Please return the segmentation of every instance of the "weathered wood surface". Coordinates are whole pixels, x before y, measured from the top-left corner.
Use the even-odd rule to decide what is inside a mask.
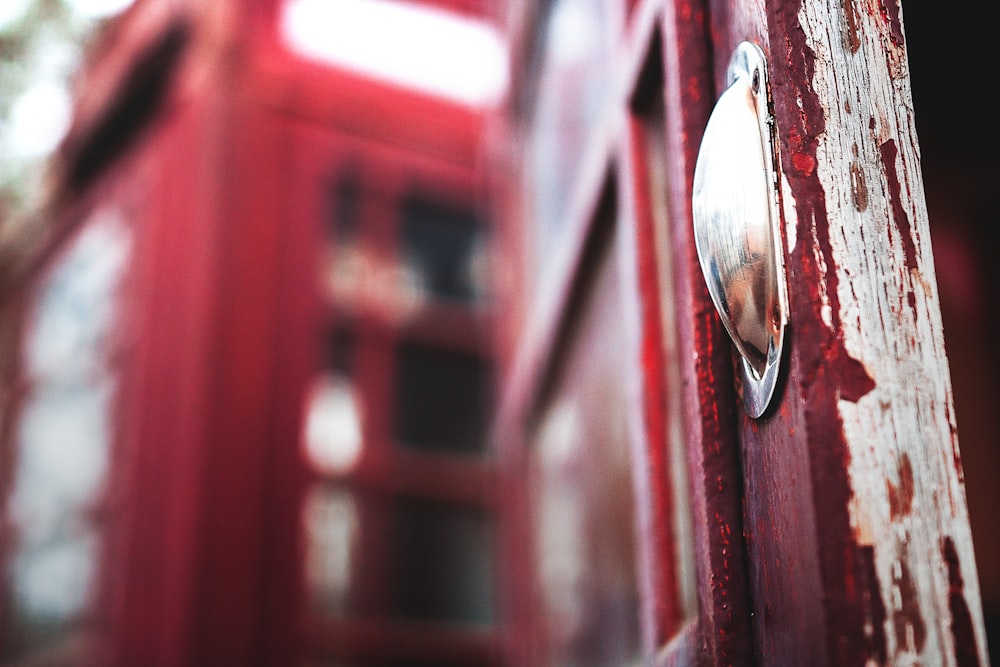
[[[742,484],[736,427],[738,415],[726,335],[714,309],[697,260],[691,224],[691,195],[694,166],[703,130],[714,101],[711,73],[712,55],[706,40],[709,16],[704,3],[690,0],[669,0],[663,4],[664,116],[668,161],[665,176],[670,245],[659,259],[672,270],[672,293],[662,296],[673,300],[674,325],[676,332],[676,354],[683,393],[683,429],[688,451],[688,467],[698,605],[697,632],[686,631],[665,649],[659,664],[740,664],[751,654],[750,613],[747,597],[746,564],[742,541],[743,521],[740,499]]]
[[[710,1],[718,86],[732,50],[743,38],[757,41],[768,55],[782,168],[785,245],[791,315],[784,381],[770,414],[755,422],[741,415],[741,441],[746,490],[745,510],[756,657],[763,664],[984,664],[988,662],[933,263],[907,68],[902,11],[894,0],[724,2]]]

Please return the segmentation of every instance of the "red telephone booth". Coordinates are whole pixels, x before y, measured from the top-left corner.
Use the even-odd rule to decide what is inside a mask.
[[[489,245],[493,234],[485,201],[485,103],[381,79],[327,54],[308,33],[311,21],[337,26],[318,2],[214,3],[139,1],[99,39],[79,82],[76,120],[60,155],[52,206],[18,250],[5,296],[5,393],[2,617],[4,664],[187,665],[316,664],[495,664],[501,655],[496,581],[497,503],[495,460],[487,439],[495,369]],[[494,35],[486,5],[430,3],[397,7],[414,26]],[[502,45],[495,35],[491,62],[503,74]],[[400,31],[400,19],[390,16],[380,25]]]

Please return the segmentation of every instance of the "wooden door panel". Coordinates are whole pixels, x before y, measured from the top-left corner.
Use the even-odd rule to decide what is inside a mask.
[[[664,175],[667,184],[666,219],[672,244],[657,259],[667,265],[673,279],[673,294],[660,294],[661,299],[673,299],[674,323],[683,397],[682,419],[687,447],[699,612],[697,624],[674,638],[661,655],[666,664],[737,664],[751,653],[750,624],[742,540],[743,522],[741,502],[742,476],[736,432],[737,406],[728,340],[716,314],[697,261],[691,224],[691,195],[693,174],[700,138],[715,98],[712,82],[712,55],[706,41],[710,15],[702,3],[679,0],[664,3],[662,17],[664,78],[663,83],[665,138],[668,159]],[[636,222],[641,233],[643,223],[641,217]]]

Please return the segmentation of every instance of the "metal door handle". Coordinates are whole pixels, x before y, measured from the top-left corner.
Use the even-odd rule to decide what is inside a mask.
[[[766,65],[763,52],[755,45],[745,41],[737,47],[730,61],[727,77],[728,87],[720,97],[708,121],[696,163],[692,194],[694,233],[698,257],[713,301],[739,354],[738,388],[748,414],[755,419],[763,414],[771,400],[778,377],[788,313],[780,224],[777,158]]]

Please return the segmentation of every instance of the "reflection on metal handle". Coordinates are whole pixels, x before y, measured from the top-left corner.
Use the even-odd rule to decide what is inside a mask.
[[[755,419],[763,414],[771,400],[778,375],[787,315],[787,302],[778,206],[778,175],[772,117],[769,110],[767,67],[761,49],[746,41],[735,50],[728,69],[728,88],[723,92],[708,121],[696,163],[693,188],[693,221],[697,252],[711,297],[740,355],[739,389],[747,412]]]

